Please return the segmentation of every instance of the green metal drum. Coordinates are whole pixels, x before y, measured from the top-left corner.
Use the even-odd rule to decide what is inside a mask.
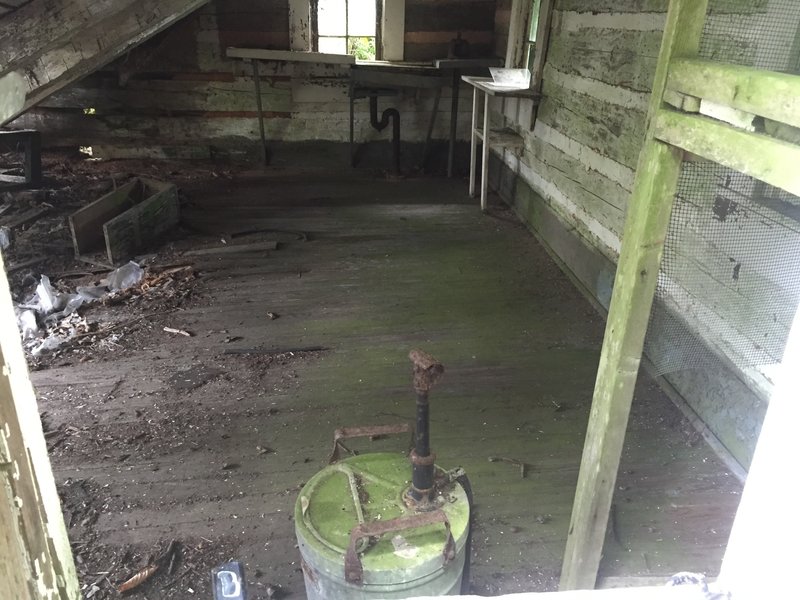
[[[407,506],[406,493],[410,484],[409,458],[398,454],[378,453],[352,457],[325,468],[309,480],[302,490],[295,506],[296,533],[300,550],[308,599],[368,599],[459,594],[464,567],[470,516],[469,502],[462,486],[437,468],[436,494],[428,510],[419,511]]]

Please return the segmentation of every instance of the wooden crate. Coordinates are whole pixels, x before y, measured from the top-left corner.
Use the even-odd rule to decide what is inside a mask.
[[[117,265],[130,259],[136,252],[144,250],[155,240],[179,222],[179,205],[176,185],[144,178],[135,178],[126,184],[95,201],[71,215],[69,221],[76,256],[80,257],[100,251],[105,247],[105,253],[111,265]]]

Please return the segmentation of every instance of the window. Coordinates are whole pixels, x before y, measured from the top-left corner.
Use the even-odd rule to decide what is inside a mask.
[[[532,88],[538,90],[541,78],[554,0],[514,0],[511,9],[508,43],[506,57],[505,66],[509,68],[529,68],[532,73]]]
[[[533,61],[535,51],[539,21],[541,5],[542,0],[532,0],[530,12],[528,32],[525,53],[525,68],[531,68]]]
[[[375,60],[377,55],[378,5],[377,0],[318,0],[316,20],[317,25],[316,38],[318,52],[337,54],[351,54],[361,60]]]

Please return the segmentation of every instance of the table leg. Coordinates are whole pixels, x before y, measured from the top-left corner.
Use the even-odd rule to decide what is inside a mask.
[[[260,133],[260,137],[262,145],[263,158],[265,166],[269,164],[269,157],[266,139],[264,118],[262,102],[260,79],[258,60],[253,59],[252,62],[253,75],[258,114]]]
[[[355,167],[355,158],[354,135],[354,89],[351,83],[350,89],[349,102],[349,140],[350,162],[351,167]]]
[[[438,112],[441,95],[441,87],[437,87],[433,108],[430,119],[421,161],[420,168],[424,171],[428,156],[434,127]]]
[[[451,179],[453,176],[453,171],[455,147],[457,131],[457,122],[461,73],[460,69],[453,69],[452,79],[451,106],[450,131],[448,152],[447,175]]]
[[[474,87],[473,90],[473,102],[471,123],[470,154],[469,183],[469,196],[475,198],[475,183],[476,181],[475,174],[477,151],[477,135],[476,135],[478,119],[478,89]]]
[[[481,211],[487,212],[488,173],[489,149],[489,94],[484,94],[483,135],[482,158],[481,187]]]

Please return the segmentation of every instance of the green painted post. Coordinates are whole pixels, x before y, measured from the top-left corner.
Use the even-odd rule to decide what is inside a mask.
[[[656,140],[653,134],[654,117],[664,104],[663,99],[670,61],[675,57],[695,57],[697,53],[707,9],[707,0],[671,0],[649,109],[646,139],[639,157],[635,186],[628,208],[623,240],[593,399],[559,586],[562,591],[594,588],[601,557],[610,508],[649,317],[683,154],[681,150]]]

